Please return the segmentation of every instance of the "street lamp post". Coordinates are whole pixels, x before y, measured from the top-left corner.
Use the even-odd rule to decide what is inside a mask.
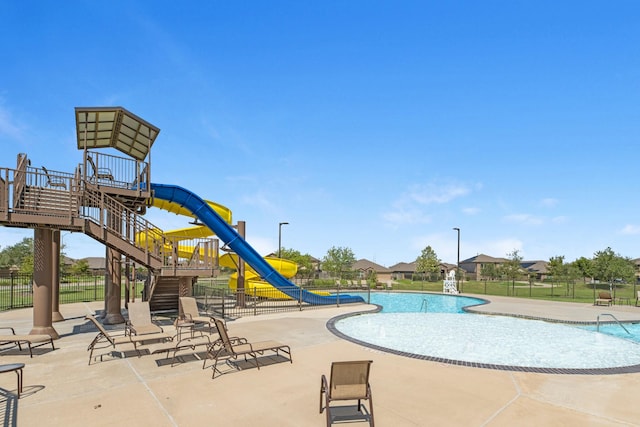
[[[457,231],[457,264],[456,277],[459,281],[458,277],[460,274],[460,228],[454,226],[453,230]],[[462,292],[462,289],[460,289],[460,292]]]
[[[282,257],[281,256],[281,230],[283,225],[287,225],[290,223],[286,222],[280,222],[279,224],[278,243],[278,258]]]

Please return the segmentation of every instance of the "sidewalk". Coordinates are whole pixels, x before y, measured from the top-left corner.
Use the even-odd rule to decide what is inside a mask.
[[[336,307],[243,318],[228,323],[231,334],[245,336],[253,341],[274,339],[291,345],[294,361],[226,373],[212,381],[210,369],[202,370],[202,362],[191,361],[172,367],[163,363],[164,355],[131,356],[124,359],[107,357],[89,366],[87,347],[97,332],[84,320],[84,316],[102,308],[102,303],[80,303],[60,306],[65,321],[53,324],[61,336],[54,352],[40,347],[33,358],[23,354],[3,353],[1,363],[25,362],[23,397],[19,400],[18,425],[75,426],[182,426],[205,425],[245,426],[324,426],[325,416],[318,413],[320,375],[329,373],[331,361],[373,359],[371,380],[377,426],[574,426],[638,426],[637,396],[640,391],[640,374],[606,375],[554,375],[471,368],[425,361],[379,352],[340,339],[326,330],[326,321],[340,314],[374,308],[366,305]],[[599,312],[611,312],[618,316],[640,319],[640,307],[591,307],[580,304],[545,302],[493,297],[493,302],[476,310],[580,321],[586,319],[593,321]],[[17,333],[29,333],[32,321],[31,309],[0,313],[0,324],[15,327]],[[12,391],[16,389],[16,375],[0,375],[0,387]],[[367,423],[350,423],[355,427]]]

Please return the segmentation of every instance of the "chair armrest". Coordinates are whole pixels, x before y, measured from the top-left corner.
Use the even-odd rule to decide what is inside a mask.
[[[16,335],[15,331],[13,327],[0,327],[0,329],[2,329],[11,330],[12,334],[12,335]]]

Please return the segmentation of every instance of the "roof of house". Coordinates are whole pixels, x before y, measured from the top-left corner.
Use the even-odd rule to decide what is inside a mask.
[[[391,270],[385,267],[368,260],[364,259],[360,259],[355,262],[352,266],[352,270],[372,270],[378,272],[390,272]]]
[[[508,261],[507,259],[503,258],[496,258],[483,254],[479,254],[475,256],[459,262],[462,264],[463,263],[502,263]]]
[[[389,268],[390,271],[395,272],[415,272],[416,268],[416,263],[415,261],[410,263],[400,262],[390,267]]]
[[[548,262],[546,261],[539,260],[535,261],[523,261],[521,262],[521,266],[525,269],[532,272],[542,273],[546,273],[549,271],[547,270]]]
[[[88,257],[80,259],[86,261],[88,264],[89,269],[95,270],[104,269],[105,269],[106,265],[106,262],[104,257]]]

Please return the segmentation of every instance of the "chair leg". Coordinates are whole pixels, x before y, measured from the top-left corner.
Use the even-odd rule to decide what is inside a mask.
[[[19,369],[15,371],[17,375],[17,387],[18,385],[17,393],[19,399],[23,389],[23,371],[21,367],[20,369]]]
[[[374,416],[373,401],[371,392],[370,387],[368,387],[369,391],[369,402],[370,422],[370,427],[375,427],[374,420]]]

